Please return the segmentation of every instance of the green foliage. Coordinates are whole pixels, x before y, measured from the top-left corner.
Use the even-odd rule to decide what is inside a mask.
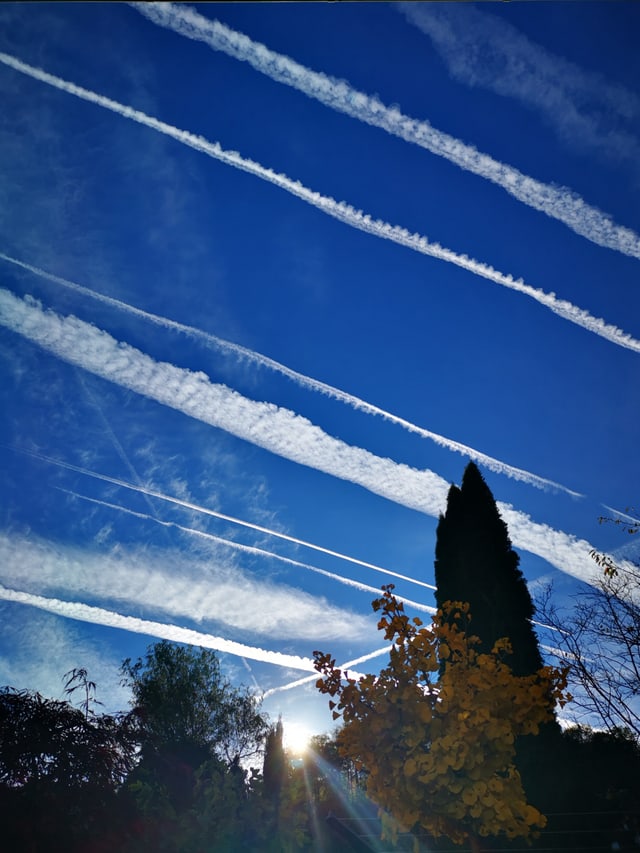
[[[237,765],[228,766],[218,758],[214,757],[203,762],[193,773],[186,794],[178,805],[165,779],[161,779],[148,769],[127,787],[125,794],[133,809],[135,818],[126,834],[120,837],[117,848],[122,853],[208,853],[227,853],[231,851],[256,851],[261,849],[263,834],[263,812],[259,795],[260,781],[254,770],[249,774]]]
[[[122,665],[124,680],[132,689],[134,705],[140,718],[141,761],[129,776],[124,795],[132,811],[142,819],[138,833],[130,843],[132,851],[223,851],[243,848],[244,841],[258,832],[251,819],[256,799],[255,774],[246,772],[240,763],[258,756],[268,728],[266,718],[260,713],[258,702],[247,690],[234,687],[222,675],[217,657],[213,651],[160,642],[150,646],[145,657],[133,663],[128,658]]]
[[[332,734],[326,733],[315,735],[310,738],[309,745],[311,752],[317,755],[334,768],[341,770],[346,761],[339,751],[337,740],[338,729]]]
[[[94,705],[102,705],[103,703],[96,698],[97,687],[95,682],[89,679],[87,668],[74,668],[64,674],[64,691],[67,696],[72,696],[76,691],[81,690],[84,694],[84,698],[80,704],[86,718],[95,713],[92,707]]]
[[[214,651],[181,646],[162,641],[149,647],[144,659],[139,658],[134,664],[129,658],[122,663],[123,683],[131,688],[135,706],[140,717],[143,746],[156,750],[181,748],[196,750],[201,747],[207,753],[221,757],[230,764],[256,756],[260,751],[267,728],[266,719],[260,714],[257,700],[248,690],[235,688],[222,676],[218,659]]]
[[[285,782],[282,789],[279,805],[278,828],[277,836],[270,840],[270,845],[264,849],[272,853],[297,853],[301,851],[310,849],[311,835],[309,820],[309,811],[310,805],[307,785],[305,781],[303,768],[294,766],[287,761]]]
[[[447,600],[467,601],[473,615],[474,632],[480,639],[480,651],[489,652],[499,638],[508,637],[514,650],[509,664],[516,675],[529,675],[538,671],[542,665],[536,636],[530,621],[534,614],[534,607],[519,565],[519,557],[512,548],[506,525],[501,518],[492,494],[474,463],[469,463],[464,472],[461,487],[452,486],[448,495],[447,508],[438,525],[435,556],[436,602],[440,609]]]
[[[309,798],[310,792],[308,782],[305,778],[306,772],[297,761],[295,765],[283,745],[283,726],[280,718],[275,726],[271,727],[266,739],[261,792],[262,822],[264,832],[261,853],[292,853],[309,849],[310,839],[309,810]]]
[[[640,799],[640,747],[633,734],[628,730],[617,728],[607,731],[595,731],[585,726],[576,726],[564,731],[554,757],[549,797],[551,815],[545,834],[547,846],[565,850],[583,851],[587,845],[594,850],[636,850],[640,833],[640,815],[637,810]]]
[[[255,757],[269,727],[249,692],[233,687],[222,677],[215,654],[158,643],[138,662],[124,661],[123,672],[133,690],[135,707],[131,713],[112,716],[96,713],[96,686],[83,668],[75,669],[64,675],[67,695],[80,697],[80,708],[33,693],[6,688],[0,692],[0,821],[3,827],[3,849],[45,853],[63,849],[71,853],[240,853],[293,853],[312,849],[308,789],[303,769],[291,765],[282,747],[282,723],[271,728],[265,780],[255,769],[247,771],[241,762],[247,757]]]

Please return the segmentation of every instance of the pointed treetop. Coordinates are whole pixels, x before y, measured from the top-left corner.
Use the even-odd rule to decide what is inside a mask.
[[[519,568],[519,558],[511,545],[506,524],[501,517],[494,498],[477,466],[471,461],[465,469],[460,487],[452,486],[449,492],[446,512],[440,518],[437,530],[435,572],[437,589],[436,600],[439,608],[446,601],[464,601],[470,603],[472,619],[471,631],[480,637],[483,651],[489,651],[496,640],[506,636],[511,640],[514,652],[511,663],[518,674],[529,674],[538,670],[542,664],[536,637],[530,622],[535,610],[523,575]]]

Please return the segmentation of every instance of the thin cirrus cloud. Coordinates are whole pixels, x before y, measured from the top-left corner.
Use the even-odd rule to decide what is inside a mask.
[[[356,90],[346,82],[309,69],[287,56],[280,54],[215,20],[204,17],[191,7],[169,3],[134,3],[129,4],[153,22],[188,38],[202,42],[236,59],[249,63],[254,69],[278,82],[292,87],[329,107],[426,149],[466,170],[497,184],[521,202],[563,223],[576,233],[597,244],[640,259],[640,237],[630,229],[615,224],[608,215],[588,204],[570,189],[545,184],[435,128],[426,120],[420,121],[405,115],[396,107],[388,107],[377,98]],[[563,74],[554,75],[554,66],[538,79],[528,80],[521,74],[513,74],[510,66],[499,78],[531,96],[535,93],[537,102],[548,103],[550,93],[549,82],[553,79],[552,95],[556,95],[558,111],[564,113],[566,123],[572,114],[566,99],[555,94],[561,90]],[[429,19],[448,15],[455,20],[475,20],[484,14],[473,9],[436,11],[431,5],[407,3],[401,5],[409,19],[426,32]],[[601,144],[618,144],[627,152],[632,141],[622,134],[620,140],[603,138]],[[591,126],[578,112],[574,121],[576,131]],[[470,53],[457,45],[453,53],[456,60]],[[590,94],[588,77],[578,90],[579,95]],[[522,58],[519,43],[508,59]],[[624,103],[637,104],[630,96]],[[575,81],[575,72],[569,80]],[[558,65],[558,72],[565,67]]]
[[[177,506],[219,519],[305,547],[330,556],[412,583],[431,590],[436,589],[433,585],[402,574],[309,542],[275,530],[227,515],[215,510],[200,506],[186,500],[164,494],[156,490],[103,474],[31,451],[13,448],[19,452],[44,462],[50,463],[63,468],[77,472],[89,477],[134,491],[148,497],[157,498]]]
[[[637,135],[625,128],[625,121],[637,120],[640,115],[640,98],[633,92],[548,51],[528,38],[509,22],[498,16],[470,5],[399,3],[396,7],[409,21],[430,38],[454,78],[468,86],[484,88],[502,96],[512,98],[535,110],[555,131],[561,139],[576,147],[604,152],[608,158],[621,160],[637,168],[640,152]],[[149,18],[154,13],[142,10]]]
[[[78,650],[82,647],[82,666],[90,672],[92,679],[98,684],[98,697],[102,702],[106,713],[116,712],[126,707],[131,697],[130,691],[121,683],[118,658],[111,655],[99,640],[82,635],[74,623],[60,618],[35,607],[20,613],[20,619],[10,618],[14,606],[9,602],[0,602],[0,617],[7,646],[7,653],[0,656],[0,684],[13,686],[19,689],[25,686],[36,687],[41,694],[53,698],[65,698],[64,687],[65,675],[78,665]]]
[[[527,296],[561,317],[619,346],[640,352],[640,341],[616,326],[563,299],[527,284],[522,280],[496,270],[489,265],[431,242],[424,236],[399,226],[375,219],[350,205],[314,191],[284,175],[243,157],[237,152],[224,150],[220,145],[168,124],[130,107],[79,86],[26,63],[4,52],[0,52],[0,62],[20,73],[106,109],[170,137],[221,162],[265,180],[307,203],[324,213],[356,229],[420,253],[452,264],[483,278]]]
[[[114,611],[91,605],[42,596],[8,588],[0,584],[0,600],[28,605],[66,618],[114,628],[168,640],[172,642],[194,645],[275,665],[314,672],[313,661],[308,658],[261,649],[182,627],[124,615]]]
[[[574,497],[584,496],[556,482],[511,465],[454,440],[445,437],[410,422],[354,395],[301,373],[267,356],[194,327],[148,312],[122,301],[97,292],[8,255],[0,251],[0,259],[77,293],[169,330],[180,332],[241,360],[245,360],[280,374],[304,388],[320,393],[367,414],[378,416],[387,421],[399,425],[410,432],[431,440],[438,445],[472,459],[488,469],[543,490],[549,489],[562,491]],[[117,448],[119,444],[112,435]],[[128,468],[130,464],[124,456]]]
[[[175,619],[182,618],[201,623],[215,623],[231,630],[251,633],[280,640],[314,641],[320,639],[359,641],[370,637],[371,625],[365,617],[331,604],[323,597],[315,596],[284,584],[256,579],[231,562],[228,555],[210,555],[204,559],[170,550],[120,549],[112,553],[59,544],[40,538],[0,533],[0,582],[5,586],[31,593],[88,599],[104,604],[140,608]]]
[[[328,578],[342,584],[361,591],[379,595],[380,589],[355,580],[261,548],[244,544],[197,529],[181,525],[175,522],[163,520],[151,515],[132,510],[121,505],[82,495],[67,489],[60,489],[76,498],[157,524],[167,528],[172,528],[193,536],[214,542],[228,548],[255,556],[281,562],[298,569],[302,569]],[[432,615],[436,612],[436,608],[411,600],[396,594],[397,598],[407,605]],[[369,567],[390,575],[389,571],[369,564]]]
[[[117,341],[107,333],[72,316],[64,318],[49,310],[45,312],[39,303],[29,296],[22,300],[0,288],[0,323],[62,359],[123,387],[231,434],[286,459],[358,485],[383,498],[437,518],[445,507],[449,483],[429,469],[419,470],[346,443],[331,436],[302,416],[273,404],[250,400],[225,386],[212,383],[206,375],[156,361],[133,347]],[[594,584],[600,575],[588,553],[594,548],[587,541],[532,520],[529,516],[500,501],[498,506],[515,545],[541,557],[559,570]]]

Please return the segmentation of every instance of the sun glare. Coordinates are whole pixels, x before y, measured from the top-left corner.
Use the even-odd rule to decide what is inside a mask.
[[[311,733],[307,727],[300,723],[296,722],[285,722],[283,725],[283,743],[286,750],[294,757],[302,755],[307,750]]]

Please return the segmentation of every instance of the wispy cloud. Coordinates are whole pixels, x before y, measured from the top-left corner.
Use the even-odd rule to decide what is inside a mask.
[[[257,579],[230,560],[229,553],[214,552],[205,559],[192,554],[186,555],[171,549],[118,548],[112,552],[62,545],[38,538],[0,533],[0,583],[34,593],[62,595],[102,604],[142,608],[153,616],[161,612],[173,619],[184,618],[200,623],[222,625],[229,629],[285,640],[316,641],[320,638],[355,641],[369,637],[371,626],[364,617],[331,604],[324,596],[315,596],[281,583]]]
[[[104,641],[99,642],[88,636],[73,623],[37,609],[27,609],[9,602],[3,602],[0,606],[0,618],[4,642],[8,650],[6,655],[0,655],[0,684],[36,690],[45,696],[62,699],[64,695],[63,675],[75,667],[85,667],[97,685],[97,698],[104,703],[104,711],[113,712],[126,708],[131,696],[130,691],[121,684],[119,672],[120,658]]]
[[[308,658],[261,649],[182,627],[124,615],[104,608],[27,593],[0,585],[0,599],[32,606],[71,619],[96,624],[168,640],[172,642],[193,645],[276,665],[314,672],[313,661]]]
[[[377,220],[348,204],[320,194],[289,178],[242,156],[238,152],[224,150],[220,145],[151,117],[142,112],[91,91],[30,65],[0,51],[0,62],[17,71],[166,135],[219,161],[260,178],[282,189],[332,217],[356,229],[428,256],[434,257],[462,268],[478,276],[527,296],[550,310],[557,315],[620,346],[640,353],[640,341],[616,326],[596,317],[568,301],[527,284],[521,279],[514,279],[512,275],[502,273],[489,265],[429,241],[427,237],[381,220]]]
[[[519,101],[538,112],[563,141],[575,148],[589,149],[604,153],[608,158],[621,161],[637,170],[640,153],[638,138],[627,123],[640,117],[640,98],[633,92],[554,54],[528,38],[514,26],[503,18],[468,4],[461,7],[456,4],[399,3],[396,7],[408,20],[429,37],[445,61],[453,77],[470,86],[483,88]],[[140,10],[153,19],[152,12]]]
[[[137,517],[161,525],[166,528],[173,528],[187,534],[219,544],[230,549],[281,562],[293,567],[321,575],[342,584],[361,591],[379,595],[380,589],[358,581],[264,549],[244,544],[197,529],[181,525],[175,522],[164,521],[155,516],[135,511],[121,505],[82,495],[67,489],[60,490],[82,500]],[[435,613],[435,608],[419,603],[396,594],[397,598],[412,607],[431,614]],[[398,573],[393,573],[369,563],[368,568],[396,577]],[[422,586],[429,586],[423,582],[410,579]],[[435,590],[435,586],[430,587]]]
[[[608,215],[589,205],[570,189],[546,184],[524,174],[518,170],[435,128],[426,120],[420,121],[405,115],[396,107],[388,107],[377,98],[358,91],[345,82],[314,71],[217,21],[206,18],[190,7],[168,3],[131,3],[131,5],[153,22],[194,40],[200,41],[239,60],[248,62],[254,69],[315,99],[329,107],[420,146],[453,163],[498,185],[521,202],[563,223],[576,233],[595,243],[640,259],[640,237],[630,229],[615,224]],[[557,109],[568,113],[566,101],[555,94],[564,76],[553,67],[539,79],[523,80],[523,74],[512,74],[510,66],[499,75],[500,80],[517,80],[511,85],[528,94],[536,92],[536,102],[545,104],[556,95]],[[455,20],[469,20],[469,8],[436,10],[431,4],[402,4],[409,19],[425,30],[423,18],[429,21],[447,14]],[[620,139],[610,140],[629,154],[630,139],[620,133]],[[473,53],[457,45],[454,57],[465,57],[462,63],[473,63],[465,58]],[[578,112],[574,119],[575,130],[589,125]],[[580,88],[580,95],[590,94],[588,78]],[[485,52],[473,68],[476,72],[486,60]],[[550,91],[548,83],[552,78],[557,88]],[[519,44],[514,51],[514,57],[520,58]],[[631,106],[633,95],[624,100]],[[472,9],[477,18],[483,14]]]
[[[369,415],[378,416],[387,421],[399,425],[408,431],[430,440],[440,446],[469,458],[488,469],[544,490],[549,489],[562,491],[574,497],[584,496],[556,482],[511,465],[463,444],[416,425],[352,394],[296,371],[289,367],[264,355],[201,330],[142,310],[127,303],[107,296],[38,268],[0,252],[1,259],[80,294],[170,330],[181,332],[221,351],[275,372],[309,390],[318,392]]]
[[[118,342],[107,333],[72,316],[64,318],[49,310],[44,311],[39,303],[30,297],[20,300],[8,291],[0,288],[0,323],[63,359],[111,381],[289,460],[360,486],[382,497],[431,516],[439,516],[445,506],[449,483],[429,469],[419,470],[346,443],[329,435],[305,418],[273,404],[250,400],[225,386],[212,383],[206,375],[156,361],[133,347]],[[596,579],[596,567],[588,555],[593,546],[584,540],[537,522],[508,504],[498,503],[515,545],[541,557],[560,570],[590,582]],[[179,503],[191,509],[199,508],[185,501]],[[122,483],[112,478],[100,475],[107,482]]]

